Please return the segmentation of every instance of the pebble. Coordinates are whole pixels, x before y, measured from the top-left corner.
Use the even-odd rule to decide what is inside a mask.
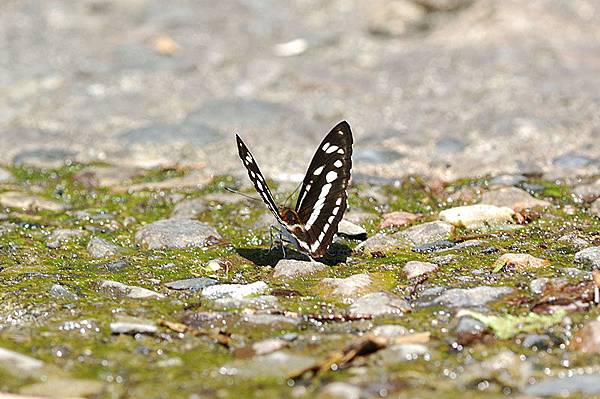
[[[427,346],[420,344],[410,344],[405,344],[393,345],[381,351],[380,356],[384,364],[388,365],[388,366],[402,362],[414,360],[419,356],[422,356],[428,353],[428,349]]]
[[[596,269],[600,269],[600,246],[596,246],[594,247],[590,247],[582,250],[576,253],[574,258],[574,262],[581,265],[590,270]]]
[[[65,287],[59,284],[53,284],[51,288],[50,289],[50,293],[52,296],[66,300],[73,301],[78,299],[77,295],[73,293]]]
[[[582,201],[587,203],[591,203],[600,198],[600,179],[599,179],[592,183],[579,185],[573,189],[573,195]]]
[[[550,283],[556,286],[562,286],[568,283],[567,279],[559,277],[553,278],[538,278],[531,281],[529,287],[531,292],[538,295],[542,294],[547,284]]]
[[[545,334],[527,334],[522,340],[521,345],[525,348],[533,348],[539,350],[545,350],[553,345],[554,343],[551,337]]]
[[[252,296],[267,294],[270,290],[267,284],[261,280],[250,284],[219,284],[208,286],[202,290],[202,296],[211,300],[224,299],[243,299]]]
[[[299,324],[302,320],[301,318],[284,316],[284,315],[273,314],[263,313],[257,313],[253,314],[248,314],[243,317],[244,321],[252,324],[263,325],[280,325],[282,324],[295,325]]]
[[[14,181],[14,176],[7,170],[3,168],[0,168],[0,183],[5,183]]]
[[[403,227],[413,223],[421,219],[422,217],[421,215],[415,214],[408,212],[398,211],[384,214],[380,223],[379,228],[381,229],[390,228]]]
[[[437,304],[449,307],[479,307],[484,306],[488,303],[496,300],[503,296],[513,293],[513,288],[504,287],[480,286],[479,287],[464,289],[457,288],[447,290],[438,297],[433,300],[431,304]]]
[[[403,326],[394,324],[389,324],[385,325],[377,326],[370,331],[373,335],[381,337],[388,339],[394,339],[394,338],[406,335],[409,333],[408,329]]]
[[[178,280],[166,283],[165,286],[171,289],[178,290],[198,291],[203,289],[209,286],[218,284],[218,281],[213,279],[204,277],[198,278],[193,278]]]
[[[270,338],[272,339],[267,339],[262,341],[256,342],[252,344],[252,349],[256,355],[265,355],[277,351],[286,347],[289,345],[289,342],[282,339],[274,338]]]
[[[87,246],[87,250],[90,256],[95,259],[112,257],[118,255],[122,250],[122,248],[106,240],[96,236],[95,236],[90,239]]]
[[[332,297],[354,298],[362,294],[372,285],[373,281],[371,277],[367,274],[356,274],[345,278],[326,278],[322,280],[322,285],[329,286],[328,295]]]
[[[397,296],[383,292],[372,293],[367,294],[357,299],[349,308],[349,314],[353,316],[362,317],[372,317],[384,315],[402,315],[406,312],[411,310],[410,304],[405,300]]]
[[[125,258],[119,260],[106,263],[100,266],[112,272],[122,270],[128,267],[129,265],[129,261]]]
[[[330,382],[322,388],[319,393],[317,397],[319,399],[361,399],[365,397],[360,387],[344,382],[338,382]]]
[[[9,191],[0,194],[0,205],[4,207],[21,209],[26,211],[35,210],[60,211],[66,209],[65,205],[60,203],[32,195],[26,194],[25,193]]]
[[[359,240],[363,240],[367,239],[367,231],[363,227],[353,223],[343,218],[338,225],[337,234],[344,237],[351,239]]]
[[[506,187],[486,192],[482,195],[481,202],[483,204],[493,205],[499,207],[507,207],[516,211],[535,208],[545,208],[551,205],[551,203],[547,201],[538,199],[534,197],[526,191],[516,187]]]
[[[314,261],[304,261],[289,259],[281,259],[276,265],[274,269],[273,278],[282,279],[293,279],[302,276],[313,274],[327,269],[326,265],[322,263]]]
[[[73,179],[87,186],[100,187],[107,187],[109,188],[121,185],[129,181],[136,176],[141,176],[143,173],[142,169],[134,167],[121,166],[89,166],[78,172],[73,177]]]
[[[492,187],[513,186],[517,185],[526,181],[526,177],[520,174],[505,174],[503,175],[499,175],[492,178],[489,182],[489,186]]]
[[[405,272],[407,279],[411,279],[434,271],[439,267],[436,264],[432,263],[416,261],[410,261],[403,267],[403,271]]]
[[[503,269],[513,269],[519,271],[523,271],[532,269],[536,269],[549,267],[551,263],[548,260],[534,257],[528,254],[506,253],[499,257],[494,263],[492,267],[494,271],[498,268]]]
[[[433,257],[429,259],[432,263],[439,265],[442,265],[447,264],[457,259],[457,255],[452,254],[448,254],[446,255],[442,255]]]
[[[600,354],[600,320],[593,320],[587,322],[575,336],[571,344],[573,347],[582,352],[588,354]]]
[[[153,334],[157,333],[158,329],[155,323],[150,321],[141,319],[133,318],[123,318],[111,323],[110,324],[110,330],[112,334],[129,334],[133,335],[138,334]]]
[[[459,376],[458,381],[460,385],[467,386],[484,380],[493,381],[501,387],[510,387],[519,389],[526,386],[530,377],[533,372],[533,368],[530,362],[521,360],[520,356],[508,350],[501,350],[499,353],[481,362],[475,362],[464,368],[464,372]]]
[[[464,316],[459,318],[459,320],[455,328],[455,333],[459,335],[471,335],[476,336],[480,334],[488,328],[480,321],[468,316]]]
[[[575,233],[570,233],[562,236],[557,239],[557,243],[566,244],[574,248],[578,249],[582,249],[590,246],[591,244],[590,242],[580,237]]]
[[[143,227],[136,232],[135,239],[138,244],[148,249],[184,248],[189,247],[204,247],[213,244],[221,239],[219,233],[211,226],[205,223],[197,221],[184,219],[165,219],[154,222]]]
[[[63,377],[56,377],[50,376],[42,382],[28,385],[20,389],[19,393],[36,396],[47,397],[49,393],[53,393],[51,397],[70,398],[80,398],[101,397],[106,390],[105,382],[88,379],[79,379]],[[54,396],[55,392],[59,396]]]
[[[354,251],[363,251],[368,253],[385,252],[401,248],[410,248],[427,244],[438,241],[448,240],[455,229],[451,224],[439,221],[428,222],[413,226],[393,234],[380,233],[373,236],[358,245]]]
[[[475,228],[490,225],[494,225],[510,223],[513,221],[513,217],[515,213],[511,208],[505,207],[499,207],[492,205],[479,204],[477,205],[462,206],[444,210],[439,214],[440,220],[447,222],[458,227]]]
[[[206,211],[207,207],[207,203],[205,198],[193,198],[184,200],[176,204],[171,213],[170,218],[173,219],[195,219],[201,214]]]
[[[595,216],[600,218],[600,199],[598,199],[594,201],[591,206],[591,211]]]
[[[13,162],[16,165],[30,166],[43,169],[48,168],[59,168],[70,162],[76,154],[76,153],[67,149],[57,148],[42,148],[38,149],[35,149],[23,151],[18,154],[14,157]]]
[[[11,372],[28,375],[33,375],[40,371],[45,364],[41,361],[32,357],[0,347],[0,368],[8,372]]]
[[[316,359],[308,356],[291,354],[284,351],[277,351],[272,353],[261,356],[256,356],[248,360],[236,360],[219,368],[219,374],[226,376],[238,376],[244,378],[263,377],[274,377],[283,378],[294,372],[304,369],[313,365]]]
[[[137,286],[132,286],[128,285],[118,282],[110,280],[104,280],[100,282],[100,289],[106,292],[125,296],[129,298],[138,299],[148,299],[146,298],[159,299],[164,298],[164,295],[148,289]]]
[[[557,377],[547,378],[527,387],[522,392],[530,397],[566,397],[577,394],[588,395],[600,395],[600,374],[574,374],[576,375],[565,377]]]
[[[73,229],[56,229],[51,232],[46,241],[46,244],[48,248],[54,249],[59,248],[63,244],[67,242],[86,235],[88,234],[85,230]]]

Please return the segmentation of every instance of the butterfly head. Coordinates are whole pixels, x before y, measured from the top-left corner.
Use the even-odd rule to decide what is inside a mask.
[[[291,225],[295,225],[300,224],[300,219],[298,215],[293,209],[286,207],[280,207],[279,210],[279,214],[281,218],[286,224]]]

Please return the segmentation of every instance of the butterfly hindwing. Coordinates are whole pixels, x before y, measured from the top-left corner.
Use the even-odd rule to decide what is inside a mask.
[[[304,225],[306,240],[312,257],[317,257],[323,256],[331,242],[348,204],[346,191],[350,177],[352,164],[351,160],[353,139],[349,124],[345,120],[334,127],[323,140],[316,151],[306,173],[299,195],[296,207],[296,211],[301,221]]]
[[[279,223],[283,223],[278,212],[278,208],[263,176],[254,158],[240,137],[236,134],[239,157],[240,157],[256,190],[269,209],[275,216]]]

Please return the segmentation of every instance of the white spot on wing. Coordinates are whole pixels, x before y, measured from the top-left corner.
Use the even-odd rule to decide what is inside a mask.
[[[318,217],[323,206],[327,195],[329,192],[332,186],[329,182],[323,186],[319,195],[319,199],[315,204],[315,206],[305,226],[305,229],[308,230],[310,229]]]
[[[336,200],[336,205],[341,205],[342,199],[341,197]]]
[[[332,153],[337,150],[339,149],[339,147],[334,145],[331,146],[324,151],[327,153]]]
[[[340,168],[343,164],[344,163],[340,160],[336,160],[338,161],[335,161],[333,165],[337,168]]]
[[[327,182],[330,183],[334,181],[337,177],[337,173],[335,171],[331,171],[327,173],[326,178]]]
[[[322,166],[314,170],[313,175],[317,176],[321,174],[324,168],[324,166]]]
[[[327,150],[330,145],[330,143],[328,142],[326,143],[322,146],[322,150],[325,151]]]
[[[340,207],[338,206],[337,206],[332,210],[332,214],[335,215],[337,215],[338,212]]]
[[[343,149],[340,148],[337,152],[339,154],[344,154],[345,153]]]

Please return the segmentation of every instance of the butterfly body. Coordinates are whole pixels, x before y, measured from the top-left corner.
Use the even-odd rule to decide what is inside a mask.
[[[239,155],[255,188],[281,227],[282,233],[301,250],[314,258],[323,256],[331,243],[339,222],[342,218],[347,205],[347,196],[346,191],[350,177],[352,163],[351,159],[353,139],[349,124],[344,121],[335,126],[321,142],[309,166],[302,184],[295,208],[277,206],[262,174],[250,152],[239,136],[236,135]]]

